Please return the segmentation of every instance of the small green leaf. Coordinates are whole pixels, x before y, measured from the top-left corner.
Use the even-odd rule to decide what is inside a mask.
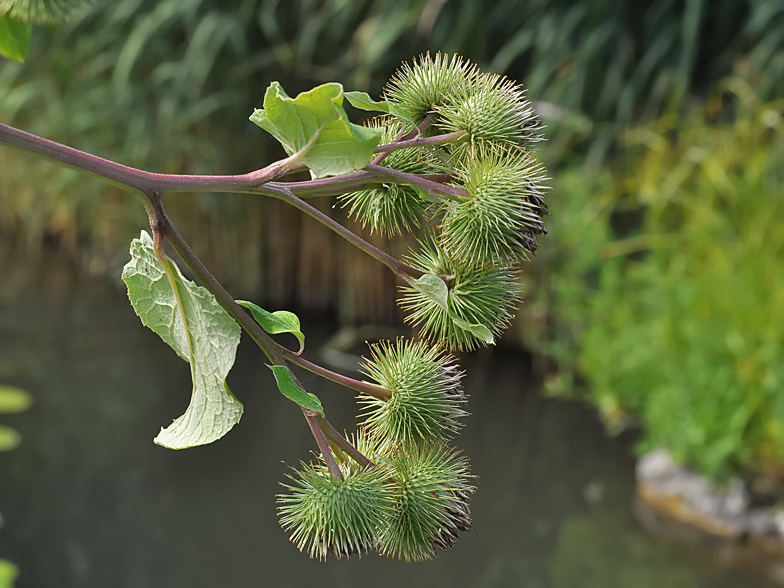
[[[448,288],[445,282],[438,276],[431,274],[425,274],[418,279],[412,282],[412,286],[427,296],[444,310],[448,312]]]
[[[19,62],[23,63],[29,50],[32,28],[31,24],[12,19],[6,15],[0,15],[0,55]]]
[[[0,413],[16,413],[26,411],[32,404],[33,400],[32,396],[24,390],[15,387],[7,386],[0,386]]]
[[[324,416],[323,409],[320,400],[316,395],[307,392],[299,385],[294,380],[287,366],[273,365],[268,367],[273,371],[279,389],[282,394],[299,405],[305,408],[319,413]]]
[[[221,306],[210,292],[184,278],[175,264],[166,258],[168,268],[163,266],[156,255],[151,237],[142,230],[141,237],[131,242],[131,261],[124,267],[122,277],[127,286],[131,304],[144,325],[152,329],[186,361],[190,363],[193,386],[191,401],[185,413],[155,438],[157,444],[174,449],[180,449],[210,443],[220,438],[239,421],[243,411],[242,405],[233,395],[226,384],[225,379],[234,362],[240,335],[239,326]]]
[[[268,334],[292,333],[298,340],[300,345],[299,354],[304,350],[305,336],[300,330],[300,322],[298,318],[295,314],[288,311],[277,311],[270,313],[250,301],[236,300],[237,304],[250,310],[254,319]]]
[[[0,588],[13,588],[14,582],[17,578],[19,574],[19,571],[16,565],[9,561],[4,559],[0,559]]]
[[[10,451],[18,446],[21,442],[21,436],[18,431],[10,427],[0,425],[0,452]]]
[[[366,111],[387,113],[405,121],[416,128],[417,124],[406,109],[397,105],[384,101],[375,101],[365,92],[354,91],[352,92],[345,92],[345,97],[353,107]]]
[[[494,338],[489,328],[481,324],[473,324],[463,320],[458,317],[453,313],[450,313],[450,317],[455,324],[460,328],[470,333],[488,345],[494,344]]]
[[[288,154],[301,160],[319,177],[344,174],[360,169],[371,161],[381,138],[382,129],[364,127],[350,123],[343,107],[343,86],[337,83],[329,83],[321,85],[292,99],[285,92],[278,82],[273,82],[266,91],[263,110],[256,109],[250,120],[271,134],[281,143]]]

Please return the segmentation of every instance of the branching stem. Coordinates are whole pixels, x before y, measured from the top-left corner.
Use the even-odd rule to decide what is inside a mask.
[[[262,188],[265,193],[285,201],[325,225],[372,257],[385,265],[399,277],[406,282],[411,276],[415,279],[421,277],[425,273],[389,255],[363,239],[321,211],[299,198],[284,184],[267,184]]]
[[[317,413],[301,407],[313,435],[322,454],[331,476],[335,480],[340,481],[345,480],[341,472],[318,420],[320,415]]]
[[[321,376],[327,379],[359,392],[379,399],[385,401],[390,399],[392,394],[390,390],[372,383],[358,380],[339,374],[309,361],[287,349],[282,349],[282,353],[285,359],[311,372]]]
[[[455,131],[455,132],[429,137],[423,137],[402,141],[397,141],[393,143],[377,147],[375,153],[390,152],[401,149],[413,148],[439,145],[457,142],[467,135],[466,131]]]
[[[316,419],[326,437],[340,449],[361,465],[367,467],[378,467],[374,463],[358,450],[325,419],[317,415]]]
[[[414,174],[404,172],[372,163],[365,165],[365,170],[396,180],[400,183],[418,187],[426,191],[435,197],[444,196],[451,200],[470,197],[470,193],[463,189],[457,188],[439,183]]]

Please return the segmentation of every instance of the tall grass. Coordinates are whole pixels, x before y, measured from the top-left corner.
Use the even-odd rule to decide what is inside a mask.
[[[658,112],[667,101],[702,93],[714,76],[734,71],[752,82],[762,95],[771,96],[782,90],[784,71],[784,8],[778,0],[649,0],[645,2],[592,0],[293,0],[117,0],[64,27],[35,29],[31,55],[25,65],[0,62],[0,119],[91,152],[151,170],[187,173],[234,173],[260,167],[281,154],[246,118],[271,80],[280,79],[290,93],[336,79],[351,88],[375,92],[401,62],[424,50],[456,51],[490,69],[525,82],[533,99],[554,104],[557,118],[567,112],[582,123],[580,133],[565,132],[558,146],[595,162],[602,161],[621,130],[631,122]],[[143,219],[136,204],[99,183],[5,151],[0,156],[0,186],[3,211],[0,227],[33,248],[49,238],[67,246],[97,271],[114,263]],[[279,273],[267,220],[278,214],[274,205],[249,198],[203,196],[175,201],[173,212],[189,219],[181,225],[200,227],[191,237],[196,247],[213,258],[218,272],[249,295],[253,290],[269,291],[278,278],[325,294],[319,307],[345,308],[337,292],[359,297],[365,285],[319,278],[303,282],[291,274]],[[325,234],[323,242],[296,251],[326,251],[322,266],[343,249]],[[287,250],[289,272],[300,265],[317,268],[319,261]],[[299,244],[301,221],[293,219],[287,230]],[[280,301],[299,288],[279,286]],[[396,315],[388,308],[375,314],[378,321]],[[550,133],[571,125],[550,121]]]

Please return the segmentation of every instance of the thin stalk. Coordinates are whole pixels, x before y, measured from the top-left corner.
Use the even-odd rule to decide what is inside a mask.
[[[401,183],[421,188],[436,197],[441,196],[445,196],[449,199],[462,198],[470,197],[470,193],[464,189],[456,188],[435,182],[418,175],[404,172],[372,163],[366,165],[364,169],[396,180]]]
[[[281,349],[247,312],[235,302],[233,298],[209,271],[190,248],[171,221],[159,201],[164,234],[175,251],[196,276],[216,298],[221,306],[234,318],[251,337],[274,365],[286,365],[281,353]]]
[[[395,140],[395,143],[412,139],[419,137],[424,130],[432,124],[433,120],[430,115],[426,115],[424,119],[417,127],[413,129],[407,134],[402,131]],[[382,150],[377,147],[376,152],[380,154],[374,159],[372,163],[378,165],[390,154],[392,150]]]
[[[390,144],[378,146],[375,151],[377,153],[386,152],[388,153],[396,150],[403,149],[430,146],[453,143],[458,141],[467,135],[466,131],[457,131],[449,133],[428,137],[424,137],[403,141],[398,141]]]
[[[311,362],[298,355],[293,351],[283,348],[281,351],[285,359],[311,372],[343,386],[373,397],[386,401],[390,399],[392,395],[391,391],[381,386],[369,382],[357,380],[334,372],[328,369]]]
[[[405,281],[411,278],[417,279],[426,273],[389,255],[366,241],[324,213],[296,196],[284,185],[279,184],[273,185],[268,184],[262,188],[265,193],[285,201],[328,227],[375,259],[387,266],[396,275]]]
[[[321,428],[318,420],[319,414],[301,407],[313,435],[325,461],[331,476],[334,480],[343,481],[344,479],[326,438],[324,432]]]
[[[325,419],[319,415],[314,417],[325,435],[330,442],[336,445],[344,452],[361,465],[367,467],[378,467],[373,462],[358,450]]]

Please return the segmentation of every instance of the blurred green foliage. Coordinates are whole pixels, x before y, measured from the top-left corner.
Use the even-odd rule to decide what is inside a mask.
[[[555,181],[559,198],[553,201],[552,240],[537,262],[548,279],[536,284],[529,311],[530,324],[539,325],[538,333],[530,333],[532,343],[563,362],[558,376],[549,381],[552,392],[568,391],[576,379],[568,373],[574,364],[589,381],[589,395],[611,427],[620,428],[635,414],[645,425],[642,449],[665,446],[677,457],[716,477],[749,470],[780,476],[784,471],[784,227],[784,100],[760,105],[751,89],[741,80],[731,79],[702,107],[684,118],[672,113],[626,134],[623,166],[586,179],[574,171]]]
[[[592,395],[610,424],[621,426],[638,414],[647,425],[645,446],[662,444],[716,476],[738,467],[778,470],[784,459],[784,400],[780,399],[782,343],[781,213],[782,174],[781,104],[770,101],[784,95],[784,4],[779,0],[462,0],[117,0],[57,29],[36,28],[26,65],[0,61],[0,120],[129,165],[173,173],[241,173],[282,156],[247,119],[271,80],[282,80],[293,95],[324,81],[341,81],[349,89],[376,92],[400,62],[426,50],[462,53],[486,69],[523,81],[549,127],[544,157],[554,178],[550,235],[524,279],[529,293],[520,332],[529,344],[557,359],[560,374],[549,383],[553,390],[570,388],[576,369],[596,385]],[[168,205],[199,254],[239,296],[275,290],[282,299],[300,291],[297,303],[325,309],[324,298],[337,296],[343,319],[387,320],[394,298],[379,294],[393,284],[356,259],[340,264],[336,286],[329,275],[341,250],[327,232],[305,231],[296,216],[250,196],[173,196]],[[0,157],[0,234],[13,235],[31,249],[52,238],[97,272],[120,268],[128,240],[146,223],[141,208],[110,186],[2,149]],[[676,115],[704,99],[715,80],[733,73],[736,98],[724,105],[719,95],[684,119]],[[275,247],[282,266],[263,268],[265,252]],[[627,130],[664,112],[674,113],[625,134]]]
[[[293,94],[326,81],[341,81],[350,89],[377,91],[399,63],[424,50],[458,52],[487,69],[524,81],[545,116],[560,119],[571,112],[583,122],[582,131],[559,146],[573,151],[575,139],[589,139],[591,161],[601,161],[624,125],[659,112],[666,101],[702,93],[716,77],[734,72],[751,81],[762,98],[781,92],[784,79],[784,8],[779,0],[660,0],[611,2],[607,0],[291,0],[122,0],[104,3],[83,17],[57,28],[36,28],[26,65],[0,61],[0,120],[130,165],[166,172],[231,173],[262,166],[280,153],[247,120],[271,80],[283,80]],[[115,191],[70,172],[4,153],[0,161],[4,207],[0,229],[22,235],[30,246],[53,234],[66,247],[115,252],[143,221],[137,206],[127,207]],[[216,199],[208,196],[195,198],[184,207],[193,218],[243,225],[253,207],[246,198]],[[233,244],[206,237],[204,245],[221,258],[248,261]],[[240,233],[251,246],[263,246],[253,227],[245,227]],[[91,220],[104,219],[104,229]]]

